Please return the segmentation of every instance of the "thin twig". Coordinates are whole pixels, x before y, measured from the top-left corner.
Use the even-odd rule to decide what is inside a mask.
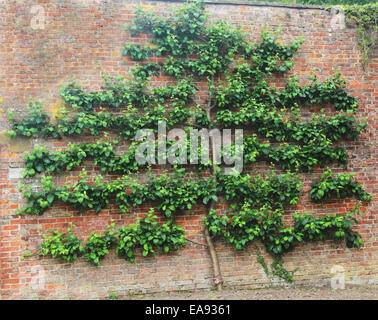
[[[191,240],[187,238],[184,239],[195,244],[202,245],[200,246],[208,247],[208,245],[206,244],[199,243]]]

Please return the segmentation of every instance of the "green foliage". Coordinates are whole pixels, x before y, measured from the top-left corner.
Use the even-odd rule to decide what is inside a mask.
[[[322,140],[326,137],[328,141],[334,142],[343,139],[356,139],[367,125],[363,123],[360,125],[352,115],[338,114],[332,117],[320,116],[308,121],[302,121],[294,117],[285,121],[285,113],[274,110],[266,110],[263,105],[252,102],[247,106],[243,107],[237,113],[230,110],[222,110],[217,112],[215,119],[216,123],[228,127],[240,126],[253,129],[273,141],[281,142],[286,140],[305,144],[314,141],[314,142]]]
[[[108,298],[111,300],[118,300],[119,298],[118,294],[115,292],[111,290],[109,290],[108,293]]]
[[[277,36],[268,32],[269,31],[265,31],[261,34],[262,38],[262,42],[254,48],[247,51],[246,54],[247,57],[252,57],[252,63],[256,70],[268,75],[275,73],[285,74],[292,68],[293,64],[292,58],[297,56],[297,52],[300,48],[300,44],[304,42],[301,40],[292,42],[289,46],[284,45],[277,42]],[[255,72],[255,77],[259,75]]]
[[[75,109],[82,109],[88,112],[92,111],[94,107],[94,101],[95,99],[92,93],[88,94],[84,92],[81,86],[81,85],[72,82],[62,89],[61,94],[61,96],[65,102],[71,106]]]
[[[378,23],[378,5],[377,1],[370,1],[375,3],[370,4],[366,2],[361,3],[361,5],[351,5],[345,6],[345,16],[349,19],[349,23],[353,23],[357,25],[357,29],[359,38],[359,45],[362,52],[362,61],[363,65],[367,64],[372,53],[372,51],[377,41]]]
[[[169,217],[176,211],[190,210],[195,203],[201,199],[203,203],[207,203],[208,199],[215,197],[215,188],[211,180],[202,179],[198,180],[188,179],[186,182],[182,173],[177,172],[171,176],[164,174],[157,178],[151,177],[148,182],[144,185],[136,181],[129,183],[129,182],[113,183],[108,185],[110,192],[114,193],[116,202],[119,205],[121,212],[126,212],[129,207],[138,205],[146,201],[156,201],[158,204],[158,208],[165,216]]]
[[[68,262],[72,263],[82,254],[84,250],[81,245],[82,241],[77,238],[77,236],[71,233],[72,229],[68,228],[66,232],[53,231],[51,236],[46,237],[44,241],[41,245],[39,255],[44,256],[51,254],[52,258],[58,258]]]
[[[331,170],[327,170],[320,178],[320,181],[313,181],[311,190],[310,191],[310,196],[313,201],[319,201],[326,200],[334,196],[335,196],[339,199],[345,198],[349,196],[355,196],[359,200],[370,201],[371,197],[362,187],[358,182],[353,179],[354,174],[352,173],[340,174],[336,176],[332,174]]]
[[[275,258],[271,265],[271,271],[272,275],[276,276],[284,280],[289,283],[292,283],[293,281],[293,277],[297,269],[293,271],[288,271],[283,265],[283,261],[282,257],[278,257],[276,258]]]
[[[359,212],[356,208],[347,214],[347,216],[339,215],[326,215],[323,217],[314,217],[308,214],[294,214],[293,218],[294,222],[294,229],[297,232],[302,234],[305,241],[316,241],[330,239],[338,241],[345,239],[347,247],[351,248],[353,247],[360,248],[362,241],[360,234],[352,230],[353,225],[358,223],[357,219],[353,216],[354,212]]]
[[[141,61],[146,59],[153,55],[154,51],[152,48],[135,44],[126,44],[122,53],[123,56],[129,55],[131,59],[137,61]]]
[[[284,171],[312,170],[317,164],[322,166],[337,162],[346,166],[347,154],[344,148],[332,146],[341,139],[357,139],[366,126],[354,117],[358,109],[358,100],[347,92],[345,80],[337,73],[320,83],[314,75],[309,84],[301,85],[295,76],[289,79],[282,90],[270,85],[272,75],[285,76],[291,70],[302,41],[285,44],[279,39],[279,32],[262,32],[260,43],[250,44],[243,32],[223,22],[208,23],[203,2],[191,1],[173,13],[163,18],[138,10],[129,29],[133,37],[143,33],[152,39],[150,45],[126,44],[122,54],[142,63],[132,69],[131,79],[104,76],[104,84],[98,91],[86,91],[76,83],[68,84],[60,94],[68,107],[53,125],[40,104],[32,104],[28,114],[19,120],[12,119],[10,135],[50,138],[70,137],[83,134],[97,136],[104,131],[116,133],[123,139],[133,139],[139,129],[151,128],[155,132],[159,121],[166,120],[168,129],[182,125],[204,128],[221,127],[250,129],[255,133],[243,140],[244,164],[265,161],[280,165]],[[273,259],[270,273],[291,282],[294,274],[283,267],[283,256],[300,242],[327,239],[346,240],[347,246],[359,248],[362,237],[351,229],[357,221],[350,213],[346,216],[328,215],[320,218],[308,215],[294,215],[294,227],[289,227],[284,221],[283,208],[298,203],[302,186],[296,174],[287,172],[278,175],[273,172],[266,176],[256,175],[252,178],[248,175],[229,176],[221,174],[217,167],[213,176],[195,178],[186,174],[185,169],[176,167],[172,174],[163,174],[157,177],[148,174],[148,180],[142,182],[132,177],[143,167],[135,161],[136,141],[132,142],[127,154],[117,155],[114,142],[99,141],[72,145],[63,151],[51,152],[42,146],[25,156],[25,177],[32,177],[39,173],[60,173],[71,170],[91,159],[102,172],[122,174],[120,178],[106,182],[100,175],[93,181],[84,173],[74,185],[54,186],[51,176],[41,178],[42,190],[35,191],[30,187],[22,186],[27,204],[20,213],[41,215],[57,201],[66,203],[81,211],[93,209],[98,214],[112,199],[123,214],[132,208],[152,200],[164,217],[173,218],[180,211],[190,210],[199,202],[209,207],[221,197],[232,203],[230,214],[222,216],[211,210],[205,218],[205,224],[213,238],[222,238],[239,250],[247,248],[252,241],[261,241]],[[135,250],[140,247],[143,256],[152,255],[157,249],[167,253],[185,245],[184,231],[170,220],[164,224],[159,223],[152,211],[136,223],[114,231],[114,226],[100,235],[94,232],[84,244],[70,230],[62,233],[55,232],[41,245],[41,255],[48,255],[72,262],[82,253],[87,261],[97,266],[114,245],[118,256],[134,262]],[[363,200],[371,199],[348,173],[335,178],[328,172],[312,185],[311,198],[316,201],[327,199],[333,194],[341,198],[351,195]],[[306,121],[300,118],[300,106],[332,105],[337,114],[331,116],[323,114]],[[204,92],[194,84],[206,81],[209,97],[208,106],[194,106],[194,97]],[[171,76],[173,81],[163,87],[149,87],[151,77]],[[365,27],[372,22],[364,17],[359,23]],[[158,64],[148,60],[154,56],[160,57]],[[260,135],[271,142],[259,142]],[[348,15],[357,17],[350,8]],[[215,109],[215,115],[208,114]]]
[[[172,219],[162,225],[158,223],[157,216],[153,214],[153,208],[149,213],[132,225],[122,227],[117,230],[114,230],[115,224],[110,225],[111,229],[107,230],[101,235],[93,232],[82,247],[83,241],[78,239],[75,235],[71,234],[71,227],[65,232],[52,231],[52,236],[46,237],[40,248],[40,255],[43,256],[51,254],[53,258],[59,258],[72,263],[83,253],[85,260],[96,266],[100,265],[102,259],[109,253],[109,250],[113,245],[117,254],[130,262],[134,262],[135,250],[140,247],[142,251],[142,255],[145,256],[154,254],[156,250],[161,250],[161,252],[166,254],[186,245],[185,235],[182,227],[173,224]]]
[[[267,276],[273,275],[278,277],[290,283],[293,282],[293,277],[296,270],[292,271],[289,271],[283,267],[283,261],[282,257],[273,257],[273,261],[270,267],[271,269],[270,271],[266,263],[265,259],[261,253],[261,251],[258,247],[256,251],[257,256],[256,261],[262,266],[264,271]]]
[[[377,26],[378,5],[376,0],[371,2],[371,4],[367,3],[370,1],[364,1],[362,6],[357,5],[347,6],[345,8],[345,13],[348,18],[353,19],[355,23],[359,26],[365,29],[376,28]]]
[[[140,167],[135,159],[135,150],[136,144],[132,144],[129,148],[129,152],[123,156],[118,156],[115,151],[114,145],[118,143],[117,139],[114,143],[106,142],[100,140],[95,143],[75,144],[71,144],[66,150],[53,153],[49,152],[44,146],[38,146],[29,154],[25,155],[24,160],[26,168],[24,172],[24,177],[33,177],[35,174],[44,172],[55,173],[61,173],[64,171],[69,171],[80,165],[85,161],[89,159],[94,159],[94,165],[99,167],[102,172],[110,172],[126,174],[137,170]]]
[[[126,174],[139,170],[143,165],[139,164],[135,159],[135,153],[138,143],[131,143],[128,153],[121,156],[117,155],[114,146],[118,141],[112,143],[108,142],[99,141],[93,144],[89,143],[76,145],[72,144],[66,150],[53,153],[48,152],[45,147],[37,147],[29,154],[25,155],[24,160],[26,168],[24,172],[24,177],[33,177],[35,174],[44,172],[55,173],[60,173],[64,171],[69,171],[80,165],[85,161],[91,159],[94,163],[103,172]],[[277,163],[284,169],[289,169],[298,170],[302,169],[312,170],[315,165],[327,165],[336,162],[347,165],[347,155],[344,149],[339,147],[332,148],[327,140],[321,144],[317,143],[311,143],[301,146],[282,143],[278,148],[271,148],[269,143],[261,144],[255,136],[244,137],[243,146],[243,155],[245,164],[252,163],[259,161],[265,161]],[[188,137],[188,143],[187,150],[190,150],[190,143]],[[197,149],[201,154],[201,147]]]
[[[193,74],[203,76],[213,75],[218,72],[223,72],[232,61],[233,56],[243,45],[243,40],[240,31],[230,28],[225,23],[219,22],[205,28],[206,17],[203,13],[203,4],[198,2],[193,1],[186,7],[179,9],[177,12],[166,19],[160,19],[152,15],[139,10],[134,19],[134,25],[130,27],[131,35],[135,36],[140,33],[151,33],[154,37],[152,41],[157,56],[168,56],[167,60],[162,65],[162,70],[171,76],[178,77],[189,74]],[[192,55],[197,55],[198,59],[190,59]]]
[[[250,204],[246,203],[238,210],[233,211],[227,216],[220,216],[213,211],[205,217],[205,224],[212,236],[217,237],[223,237],[226,242],[232,244],[235,249],[239,250],[246,249],[249,244],[254,241],[259,240],[263,242],[268,252],[275,256],[279,256],[292,249],[296,240],[301,241],[301,234],[295,234],[292,228],[283,227],[282,213],[279,209],[273,210],[267,207],[262,207],[258,209],[251,208]]]
[[[155,130],[159,121],[163,119],[167,121],[167,129],[171,128],[180,123],[187,121],[191,114],[191,109],[176,108],[172,110],[167,110],[162,106],[158,106],[149,110],[146,114],[142,114],[133,108],[129,109],[127,113],[122,113],[116,116],[109,113],[99,112],[97,115],[89,113],[79,112],[71,116],[59,118],[56,125],[48,124],[48,126],[38,128],[34,127],[28,136],[49,138],[51,135],[58,139],[62,136],[71,137],[83,134],[87,134],[95,136],[99,136],[101,132],[106,130],[116,132],[123,138],[134,138],[137,131],[143,128],[150,128]],[[19,128],[24,126],[24,119],[21,122],[15,121],[13,128]],[[16,130],[12,130],[9,134],[15,135]],[[30,116],[26,115],[25,119]]]
[[[267,275],[271,274],[276,276],[289,282],[293,281],[294,271],[288,272],[283,265],[283,258],[284,254],[294,249],[297,243],[308,241],[317,241],[330,239],[338,241],[345,240],[347,247],[352,248],[360,248],[362,241],[360,234],[352,229],[358,222],[354,215],[358,211],[357,206],[345,216],[341,215],[326,215],[322,217],[317,217],[307,214],[301,214],[297,213],[293,215],[294,227],[287,227],[284,221],[282,209],[273,210],[265,206],[258,209],[252,208],[249,203],[245,203],[239,208],[234,205],[229,215],[218,215],[214,209],[204,218],[204,222],[210,233],[215,238],[223,238],[226,243],[230,243],[237,250],[244,250],[252,243],[256,241],[261,241],[264,245],[266,250],[272,256],[273,260],[270,271],[260,251],[257,251],[257,262],[261,264],[264,270]]]
[[[268,0],[267,2],[295,3],[299,4],[322,5],[342,5],[349,24],[356,24],[358,32],[360,49],[361,49],[363,55],[362,60],[363,64],[367,63],[377,38],[377,27],[378,7],[377,0]],[[253,2],[255,1],[251,0],[249,1]]]
[[[336,73],[332,76],[323,82],[319,82],[314,75],[311,79],[312,83],[302,86],[298,83],[297,77],[293,77],[288,80],[284,88],[280,90],[270,86],[266,80],[259,80],[254,87],[250,86],[251,77],[246,76],[246,73],[252,73],[251,67],[244,67],[241,73],[241,66],[239,65],[234,73],[226,77],[226,86],[220,86],[214,94],[214,103],[218,108],[243,107],[253,104],[255,102],[265,107],[265,111],[269,111],[272,106],[281,107],[287,107],[313,105],[333,105],[336,110],[340,110],[354,112],[357,110],[358,106],[356,98],[350,95],[346,90],[345,80],[341,78],[340,73]]]
[[[135,79],[138,80],[144,81],[148,79],[153,76],[159,76],[160,71],[160,67],[158,64],[154,63],[147,62],[134,68],[132,73]]]
[[[357,220],[352,216],[354,212],[348,212],[347,217],[340,215],[327,215],[323,217],[315,217],[308,214],[294,214],[294,227],[290,227],[286,226],[283,220],[283,214],[282,209],[273,210],[268,207],[262,207],[258,209],[252,208],[250,204],[246,203],[237,211],[235,206],[229,215],[220,216],[214,210],[205,217],[205,224],[209,231],[213,237],[224,238],[225,242],[232,244],[235,249],[240,250],[246,249],[251,243],[258,240],[263,243],[268,253],[275,257],[281,257],[286,253],[294,249],[297,243],[305,241],[316,241],[330,239],[340,241],[345,239],[348,247],[354,247],[359,248],[362,242],[360,235],[351,229]]]
[[[347,152],[341,147],[332,148],[327,141],[321,144],[317,142],[301,146],[285,144],[281,144],[280,148],[277,148],[268,155],[268,159],[281,165],[281,169],[293,169],[297,170],[302,169],[310,171],[316,165],[322,165],[322,166],[336,162],[343,164],[346,169],[347,161]]]
[[[245,137],[243,143],[243,155],[245,164],[253,163],[257,161],[265,161],[274,163],[281,166],[282,169],[287,170],[293,170],[297,171],[302,170],[306,170],[311,171],[315,165],[325,165],[336,162],[343,164],[346,168],[347,160],[347,153],[343,148],[337,147],[334,148],[330,146],[330,142],[324,138],[324,141],[319,141],[311,142],[302,146],[285,143],[281,143],[279,147],[272,148],[269,143],[260,143],[255,136]]]
[[[301,184],[298,179],[298,176],[290,173],[275,175],[273,171],[267,178],[257,174],[252,180],[248,174],[244,175],[227,175],[219,174],[217,178],[218,190],[219,194],[224,194],[225,199],[230,201],[237,200],[241,203],[248,203],[257,206],[269,205],[275,207],[282,207],[289,204],[296,204],[299,199],[301,187]]]
[[[118,205],[122,213],[127,212],[128,208],[137,206],[147,201],[156,201],[158,204],[158,208],[165,216],[170,217],[175,211],[190,210],[195,203],[199,200],[206,204],[211,199],[216,200],[216,187],[211,179],[207,180],[202,178],[198,180],[190,179],[184,182],[184,172],[179,170],[170,176],[164,174],[159,177],[155,177],[151,176],[147,183],[143,184],[130,177],[126,176],[110,182],[104,182],[99,175],[94,182],[89,180],[85,174],[81,177],[75,185],[68,185],[58,188],[52,182],[52,177],[44,177],[41,181],[43,188],[43,192],[33,192],[29,186],[25,187],[24,197],[28,200],[27,205],[19,212],[34,215],[42,215],[56,201],[60,201],[71,205],[80,211],[94,209],[97,213],[107,206],[110,199],[114,197],[116,205]]]
[[[91,235],[85,243],[84,252],[85,252],[84,256],[86,261],[91,262],[93,265],[98,266],[100,265],[100,261],[109,253],[109,248],[117,242],[116,231],[112,230],[107,230],[101,235],[95,233],[91,234]],[[114,224],[112,226],[114,229]]]
[[[12,127],[8,134],[13,137],[19,135],[17,136],[31,137],[38,134],[42,133],[45,138],[51,137],[55,138],[60,137],[55,131],[53,126],[49,122],[50,118],[46,112],[42,111],[42,105],[38,103],[31,103],[25,110],[29,113],[20,120],[15,120],[13,117],[13,113],[10,113],[9,119],[12,123]]]
[[[57,201],[60,201],[71,205],[80,211],[83,211],[93,209],[98,213],[104,208],[105,208],[109,201],[109,192],[106,183],[103,182],[101,176],[97,176],[95,183],[91,182],[89,183],[84,171],[84,174],[75,185],[69,185],[59,188],[52,183],[52,176],[43,177],[41,181],[43,189],[41,192],[34,192],[30,186],[22,186],[21,190],[25,188],[24,196],[27,200],[27,205],[19,211],[19,214],[25,213],[32,215],[41,215]]]
[[[122,106],[135,105],[145,106],[149,102],[144,83],[127,81],[121,76],[112,77],[104,75],[103,77],[104,81],[104,85],[100,91],[86,92],[82,90],[81,86],[74,83],[70,84],[61,91],[61,96],[66,103],[76,109],[83,110],[86,112],[93,112],[94,108],[98,108],[101,106],[109,108],[118,108]]]
[[[195,179],[189,178],[184,181],[184,171],[180,169],[170,175],[164,174],[158,177],[151,177],[144,185],[130,177],[126,176],[110,182],[103,182],[99,176],[95,182],[88,180],[85,174],[81,177],[75,185],[68,185],[59,188],[52,184],[52,177],[44,177],[41,182],[43,186],[43,192],[33,192],[30,187],[25,187],[24,197],[28,200],[28,205],[21,210],[24,214],[41,215],[58,200],[71,205],[81,211],[92,209],[98,212],[105,208],[111,198],[115,197],[115,204],[119,206],[122,213],[127,212],[128,208],[137,206],[147,201],[154,201],[158,203],[158,208],[165,216],[169,217],[176,211],[190,210],[199,200],[206,205],[210,200],[218,201],[217,195],[225,196],[226,200],[241,200],[258,205],[268,204],[281,207],[287,204],[296,204],[299,198],[301,186],[297,176],[290,173],[279,175],[270,175],[267,179],[257,175],[252,181],[249,175],[237,176],[219,174],[216,182],[211,179]]]
[[[186,244],[184,232],[182,227],[174,225],[171,220],[161,226],[157,221],[157,216],[153,215],[153,208],[144,218],[139,220],[136,224],[120,228],[118,232],[118,240],[116,252],[119,256],[131,262],[134,262],[135,248],[140,247],[142,251],[142,255],[146,256],[154,254],[155,250],[160,250],[165,253],[167,253],[178,249]]]
[[[32,215],[40,215],[50,207],[51,207],[56,198],[59,189],[52,183],[52,177],[42,177],[41,184],[44,190],[39,192],[32,191],[32,187],[21,184],[20,191],[24,191],[23,196],[27,201],[27,205],[17,213],[21,214],[24,213]]]

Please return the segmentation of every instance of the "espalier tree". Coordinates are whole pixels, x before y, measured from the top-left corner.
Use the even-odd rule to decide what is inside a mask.
[[[277,33],[263,31],[262,40],[257,43],[249,43],[246,35],[224,22],[208,23],[202,2],[190,2],[164,19],[138,9],[129,31],[132,36],[148,33],[151,45],[125,44],[123,54],[140,63],[133,70],[129,80],[118,77],[105,77],[105,83],[100,91],[87,92],[73,82],[63,89],[61,95],[69,109],[53,123],[38,103],[31,104],[29,113],[21,119],[12,119],[11,135],[56,139],[81,135],[98,136],[109,131],[130,142],[128,152],[120,155],[116,150],[117,141],[111,141],[108,135],[94,143],[70,144],[65,150],[52,152],[43,147],[37,147],[25,157],[25,179],[44,173],[39,192],[29,186],[21,185],[27,204],[19,214],[41,215],[56,202],[66,203],[81,211],[92,209],[98,213],[112,201],[122,213],[145,202],[153,203],[151,211],[134,224],[117,229],[113,223],[103,234],[94,233],[85,241],[76,236],[70,228],[64,232],[53,231],[42,243],[39,253],[72,262],[80,255],[97,266],[113,246],[120,257],[133,262],[136,248],[141,248],[143,257],[152,254],[157,250],[166,253],[186,245],[186,239],[183,227],[175,225],[175,217],[202,203],[208,209],[204,221],[204,234],[212,262],[215,286],[221,289],[223,282],[214,242],[219,238],[239,250],[245,249],[253,242],[260,241],[273,259],[270,271],[259,249],[256,259],[268,272],[292,282],[293,273],[284,269],[282,257],[299,242],[332,239],[346,242],[346,246],[359,248],[362,242],[359,234],[351,229],[356,221],[357,206],[345,215],[329,214],[317,218],[309,214],[294,214],[292,227],[283,220],[284,207],[297,204],[301,195],[300,171],[310,171],[316,166],[324,167],[336,163],[347,166],[347,152],[341,147],[335,147],[334,142],[358,138],[365,125],[354,118],[359,104],[346,90],[345,83],[338,73],[321,83],[314,76],[309,84],[300,85],[295,77],[290,78],[282,89],[269,85],[269,80],[276,75],[285,75],[293,66],[293,59],[300,48],[300,40],[287,45],[279,41]],[[264,161],[281,169],[280,175],[273,170],[268,173],[250,175],[245,172],[226,174],[222,162],[216,161],[217,140],[211,135],[209,147],[185,141],[192,153],[203,154],[210,152],[209,160],[194,167],[189,163],[174,163],[160,166],[167,171],[159,177],[148,171],[149,165],[158,163],[155,152],[145,163],[136,160],[139,147],[148,142],[134,138],[140,129],[151,129],[152,137],[163,120],[167,129],[182,127],[187,135],[191,129],[245,129],[241,147],[234,142],[229,146],[234,159],[242,149],[242,165],[251,169],[256,162]],[[352,174],[334,175],[329,169],[313,183],[310,193],[312,201],[325,201],[331,197],[342,198],[354,196],[359,200],[370,200],[369,196],[353,178]],[[107,181],[101,175],[94,179],[83,173],[75,184],[62,186],[53,185],[52,176],[76,168],[90,158],[102,173],[119,174],[119,178]],[[310,105],[331,105],[334,111],[332,116],[320,113],[307,120],[301,119],[300,110]],[[172,81],[164,87],[151,86],[151,80],[160,76],[169,76]],[[174,139],[167,142],[173,149],[173,157],[181,154],[183,143],[178,148]],[[159,146],[159,142],[150,138],[143,155]],[[222,211],[215,209],[218,201],[228,201],[228,209]],[[156,208],[166,221],[162,225],[154,212]],[[137,175],[146,177],[142,182]],[[167,153],[161,158],[167,160]]]

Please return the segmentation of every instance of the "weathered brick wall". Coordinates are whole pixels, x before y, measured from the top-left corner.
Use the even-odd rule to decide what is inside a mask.
[[[72,221],[77,227],[74,231],[83,236],[104,230],[112,218],[120,226],[133,222],[137,216],[148,211],[149,205],[139,207],[127,215],[120,215],[116,207],[110,207],[98,214],[92,212],[76,213],[68,207],[55,206],[39,217],[24,216],[20,217],[14,214],[24,203],[18,190],[24,153],[38,144],[44,144],[53,149],[61,149],[68,141],[10,139],[1,132],[0,141],[0,276],[2,298],[95,298],[107,296],[110,289],[120,294],[185,289],[208,288],[212,286],[210,257],[205,247],[189,242],[186,248],[175,253],[146,258],[137,255],[134,265],[116,257],[114,251],[107,256],[100,267],[91,266],[81,258],[71,266],[48,257],[42,259],[37,256],[39,243],[50,228],[63,229]],[[69,1],[49,0],[0,1],[0,130],[10,129],[6,110],[22,111],[29,100],[40,100],[54,116],[62,102],[59,97],[59,90],[72,79],[83,84],[86,89],[97,89],[102,83],[101,73],[128,75],[134,63],[121,56],[123,42],[134,41],[121,26],[132,21],[134,9],[140,1],[73,0]],[[301,81],[308,78],[314,69],[322,81],[339,67],[351,93],[360,99],[358,117],[369,117],[367,132],[356,141],[346,143],[350,161],[348,169],[357,173],[356,178],[373,197],[371,203],[363,207],[358,230],[363,236],[364,243],[361,249],[348,249],[343,245],[330,241],[301,245],[285,257],[287,269],[292,270],[298,268],[295,278],[298,283],[329,284],[332,266],[341,265],[345,270],[346,282],[352,284],[377,283],[378,246],[377,233],[377,153],[375,136],[377,127],[376,107],[378,100],[377,75],[378,59],[372,60],[366,71],[362,69],[356,29],[346,27],[325,10],[311,8],[225,4],[206,4],[206,9],[212,19],[226,19],[236,25],[241,24],[250,34],[251,40],[259,40],[258,35],[263,27],[277,28],[282,25],[284,40],[296,39],[302,35],[306,41],[301,50],[294,69]],[[258,286],[268,283],[261,266],[257,263],[253,248],[240,252],[216,242],[225,283],[231,286]],[[297,210],[315,213],[343,213],[355,204],[354,200],[336,201],[321,205],[311,204],[308,193],[311,181],[319,176],[322,170],[318,169],[312,173],[300,174],[305,186],[300,204],[288,212],[288,216]],[[199,243],[205,243],[200,224],[205,208],[199,205],[191,211],[179,215],[178,223],[184,225],[188,238]],[[181,4],[161,1],[141,1],[143,6],[156,13],[166,13],[169,7]],[[30,12],[35,4],[44,10],[45,26],[35,30],[37,13]],[[57,182],[74,181],[81,168],[57,177]],[[85,167],[90,174],[98,174],[97,169],[89,161]],[[136,40],[142,43],[147,40],[142,36]],[[266,164],[259,164],[257,168],[266,169]],[[341,167],[334,166],[336,172],[343,171]],[[284,79],[276,79],[277,84],[282,83]],[[156,79],[158,84],[167,79]],[[24,256],[28,250],[32,256]],[[84,138],[90,142],[94,138]]]

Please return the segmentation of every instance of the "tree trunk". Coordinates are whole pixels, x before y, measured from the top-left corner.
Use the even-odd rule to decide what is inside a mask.
[[[221,272],[219,262],[212,238],[211,237],[208,230],[205,225],[204,232],[205,236],[212,263],[213,271],[213,278],[215,286],[217,290],[222,290],[223,281]],[[209,212],[211,211],[215,204],[216,203],[212,200],[211,199],[212,203],[209,207]]]
[[[205,236],[212,263],[214,280],[214,283],[217,290],[221,290],[223,285],[223,281],[221,272],[219,262],[213,241],[211,236],[208,230],[205,225],[204,232]],[[210,137],[210,149],[212,153],[213,164],[211,170],[216,182],[216,170],[214,141],[213,137]],[[208,214],[215,208],[216,202],[211,198],[208,210]]]
[[[208,230],[205,225],[204,229],[204,233],[211,259],[213,270],[213,278],[215,286],[217,290],[221,290],[223,285],[223,281],[219,263],[213,240]],[[216,182],[216,157],[214,144],[214,140],[212,136],[210,136],[209,146],[212,157],[212,166],[211,171],[213,176]],[[210,89],[208,105],[206,109],[206,112],[209,122],[211,122],[211,113],[212,105],[211,107],[212,93]],[[216,202],[211,198],[208,209],[208,214],[215,208]],[[214,82],[213,76],[211,78],[211,86]],[[207,129],[210,131],[210,128]]]

